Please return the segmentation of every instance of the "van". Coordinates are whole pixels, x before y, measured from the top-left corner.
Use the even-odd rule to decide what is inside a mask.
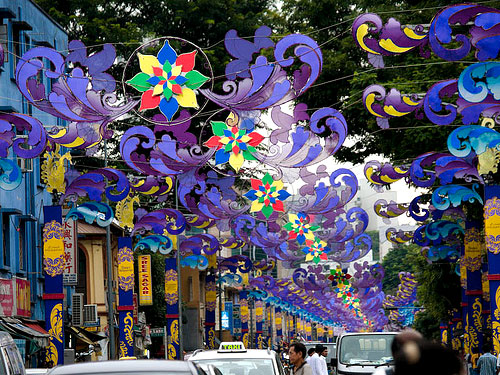
[[[369,374],[373,373],[378,367],[389,367],[393,365],[393,360],[391,350],[392,341],[398,332],[363,332],[359,333],[344,333],[337,341],[337,356],[335,360],[337,367],[337,375]]]
[[[10,335],[6,332],[0,331],[0,353],[1,363],[0,374],[5,375],[26,375],[25,367],[23,362],[19,351],[14,341]]]

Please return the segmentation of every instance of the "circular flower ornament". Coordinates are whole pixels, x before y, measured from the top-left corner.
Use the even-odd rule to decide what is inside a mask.
[[[343,272],[341,268],[337,266],[338,267],[334,270],[330,270],[330,274],[327,278],[332,281],[332,286],[337,287],[335,286],[342,285],[349,285],[350,283],[349,279],[352,277],[351,275]]]
[[[139,111],[158,108],[168,121],[171,121],[179,107],[192,108],[198,108],[198,106],[195,90],[202,86],[209,78],[194,69],[196,51],[179,55],[179,57],[176,52],[170,45],[167,39],[156,56],[137,53],[141,72],[137,74],[131,79],[125,82],[130,86],[142,93]]]
[[[268,219],[274,211],[284,212],[284,208],[283,201],[287,199],[290,195],[287,191],[283,190],[283,182],[280,180],[274,181],[270,174],[266,173],[262,180],[255,179],[251,179],[251,184],[252,190],[248,191],[244,196],[249,199],[252,203],[250,211],[253,212],[261,212]]]
[[[288,214],[289,222],[284,225],[284,228],[289,231],[289,239],[296,239],[299,244],[303,244],[306,240],[314,240],[314,234],[313,232],[320,228],[317,226],[312,226],[308,223],[310,222],[309,216],[303,213],[299,212],[297,215],[293,214]]]
[[[322,260],[327,260],[327,253],[330,252],[330,248],[326,246],[326,242],[323,241],[316,237],[314,237],[314,240],[305,240],[306,247],[301,250],[306,254],[305,261],[312,261],[317,264]]]
[[[258,133],[254,131],[254,124],[252,119],[244,119],[241,124],[230,126],[235,121],[236,114],[230,113],[226,122],[212,121],[211,125],[214,136],[204,143],[206,147],[218,149],[215,155],[216,166],[222,164],[229,162],[230,166],[238,173],[245,160],[256,160],[252,153],[256,152],[255,147],[261,143],[264,137]]]

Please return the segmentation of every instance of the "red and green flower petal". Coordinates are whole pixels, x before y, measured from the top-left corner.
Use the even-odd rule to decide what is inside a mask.
[[[157,96],[153,95],[153,90],[148,90],[143,93],[141,99],[141,104],[139,109],[140,111],[148,109],[153,109],[158,107],[162,99],[161,96]]]
[[[227,127],[226,123],[218,121],[211,121],[211,125],[214,135],[222,137],[225,136],[224,131],[225,129],[226,131]]]
[[[182,72],[187,72],[191,71],[194,67],[195,63],[195,58],[197,51],[192,52],[179,55],[176,61],[176,65],[178,66],[182,66]]]
[[[169,85],[164,85],[163,88],[163,94],[165,98],[167,101],[170,100],[173,95],[173,94],[172,90],[167,86]]]
[[[263,215],[267,218],[269,218],[274,211],[274,209],[270,206],[264,206],[261,211]]]
[[[185,76],[188,80],[185,84],[185,86],[191,89],[197,89],[202,86],[205,82],[207,82],[209,78],[205,76],[199,72],[195,70],[193,70],[186,73]]]
[[[220,143],[221,136],[212,136],[211,138],[204,143],[204,145],[210,148],[215,148],[219,149],[223,146]]]
[[[272,205],[274,210],[281,212],[284,212],[284,206],[282,201],[278,200],[273,204]]]
[[[144,92],[150,89],[153,86],[147,81],[150,77],[150,75],[141,72],[141,73],[136,74],[133,78],[127,81],[126,83],[134,88],[138,91],[140,92]]]
[[[255,179],[251,179],[251,185],[252,189],[257,190],[258,190],[261,185],[262,187],[262,182],[259,180]]]
[[[256,132],[252,132],[247,135],[252,139],[248,142],[248,145],[252,146],[256,146],[260,144],[263,141],[264,137],[258,133]]]

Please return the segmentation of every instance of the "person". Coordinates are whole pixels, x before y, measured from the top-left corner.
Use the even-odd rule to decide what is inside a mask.
[[[456,354],[452,350],[437,343],[429,342],[423,339],[411,340],[404,343],[400,350],[395,353],[394,361],[395,359],[394,375],[465,375],[466,373],[463,364]]]
[[[322,359],[322,356],[320,356],[327,348],[321,344],[317,344],[315,348],[315,353],[311,356],[309,361],[308,362],[311,367],[311,368],[313,375],[328,375],[327,367],[326,364],[326,360]]]
[[[308,356],[307,355],[306,362],[310,363],[309,362],[311,357],[315,352],[315,349],[314,348],[310,348],[307,352]]]
[[[402,348],[405,343],[412,341],[418,341],[423,339],[422,335],[417,331],[409,328],[402,331],[397,335],[396,335],[391,344],[391,352],[393,360]],[[384,367],[380,366],[373,373],[373,375],[391,375],[394,373],[394,369],[390,367]]]
[[[493,347],[488,341],[483,344],[484,355],[480,356],[477,362],[477,368],[479,371],[479,375],[497,375],[497,358],[493,354]]]
[[[288,354],[289,352],[289,358],[290,362],[293,366],[293,375],[312,375],[312,371],[310,365],[305,361],[306,353],[306,348],[304,344],[298,342],[290,344]]]
[[[320,370],[320,374],[323,375],[328,375],[328,369],[327,365],[326,360],[328,353],[328,348],[324,346],[323,345],[323,350],[319,353],[319,357],[321,360],[320,365],[321,363]]]

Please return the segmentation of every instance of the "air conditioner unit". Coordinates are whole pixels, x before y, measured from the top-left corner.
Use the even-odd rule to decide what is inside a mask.
[[[33,172],[33,164],[32,159],[28,159],[20,158],[18,156],[17,162],[19,167],[23,173]]]
[[[84,324],[98,324],[99,321],[98,316],[97,309],[97,305],[95,304],[91,304],[89,305],[84,305],[83,310],[83,316]]]
[[[83,294],[81,293],[74,293],[72,297],[72,325],[75,326],[83,326],[84,321],[83,318]]]

